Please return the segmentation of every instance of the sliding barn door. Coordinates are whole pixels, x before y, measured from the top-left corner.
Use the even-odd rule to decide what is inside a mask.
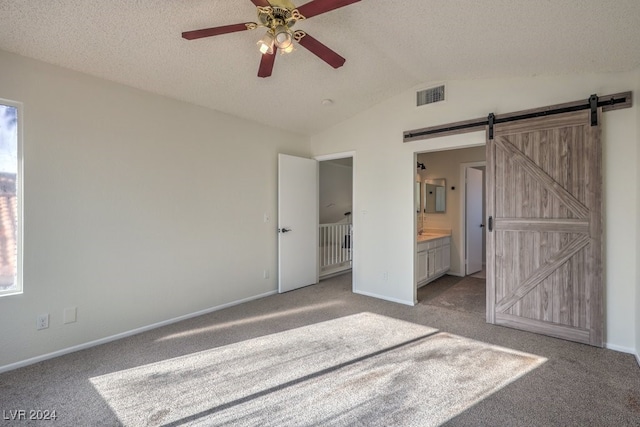
[[[602,347],[603,343],[603,295],[602,254],[601,147],[599,126],[591,126],[589,110],[494,125],[494,138],[487,141],[487,224],[490,228],[487,237],[487,322]],[[598,110],[598,124],[602,114]]]

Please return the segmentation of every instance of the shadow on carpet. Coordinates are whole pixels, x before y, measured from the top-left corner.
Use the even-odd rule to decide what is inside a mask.
[[[440,332],[436,329],[370,313],[360,313],[144,366],[92,378],[92,383],[125,426],[169,425],[210,426],[214,425],[273,426],[294,425],[361,426],[435,426],[445,422],[543,363],[547,359]]]
[[[485,315],[486,309],[486,283],[485,279],[481,279],[470,276],[465,277],[449,276],[445,276],[418,289],[417,297],[420,304],[432,305],[463,312]]]

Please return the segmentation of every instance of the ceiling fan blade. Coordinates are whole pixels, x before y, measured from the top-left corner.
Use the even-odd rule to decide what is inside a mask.
[[[269,2],[266,0],[251,0],[252,3],[257,7],[264,7],[271,6]]]
[[[297,8],[298,12],[306,18],[310,18],[317,15],[342,7],[352,4],[361,0],[313,0]]]
[[[253,23],[242,23],[240,24],[236,24],[216,27],[184,32],[182,33],[182,37],[188,40],[196,39],[213,36],[225,34],[234,32],[243,31],[257,27],[257,24]]]
[[[276,54],[278,49],[274,46],[273,50],[274,50],[272,54],[263,54],[261,60],[258,72],[258,76],[263,78],[271,76],[274,65]]]
[[[314,38],[306,34],[299,39],[298,43],[307,49],[326,62],[334,68],[338,68],[344,65],[346,59],[342,57],[332,50]]]

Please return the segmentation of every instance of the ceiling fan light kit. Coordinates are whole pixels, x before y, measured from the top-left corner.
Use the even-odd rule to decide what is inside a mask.
[[[294,32],[291,28],[299,21],[360,1],[361,0],[314,0],[297,8],[288,0],[251,0],[257,8],[258,19],[259,23],[251,22],[184,32],[181,34],[184,39],[191,40],[263,27],[267,28],[265,35],[257,42],[258,48],[262,55],[258,73],[258,77],[267,77],[271,75],[275,59],[276,50],[280,50],[282,54],[290,53],[295,50],[294,41],[304,47],[334,68],[339,68],[347,61],[335,52],[305,32],[298,30]]]
[[[290,29],[283,26],[278,26],[275,30],[275,43],[278,48],[282,50],[283,53],[290,53],[293,49],[293,35]]]
[[[275,40],[272,34],[268,31],[267,31],[264,37],[257,42],[259,49],[262,54],[273,54],[273,49],[275,41]]]

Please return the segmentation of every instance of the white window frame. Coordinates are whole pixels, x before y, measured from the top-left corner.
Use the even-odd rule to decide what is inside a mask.
[[[0,298],[13,295],[19,295],[24,292],[23,279],[23,237],[24,233],[23,228],[24,221],[23,210],[23,203],[24,199],[23,192],[23,183],[24,179],[23,166],[23,139],[24,117],[24,108],[22,103],[20,102],[0,98],[0,104],[7,106],[13,107],[17,109],[17,161],[16,192],[17,206],[16,217],[18,222],[16,243],[17,247],[16,254],[16,276],[17,288],[12,290],[0,291]]]

